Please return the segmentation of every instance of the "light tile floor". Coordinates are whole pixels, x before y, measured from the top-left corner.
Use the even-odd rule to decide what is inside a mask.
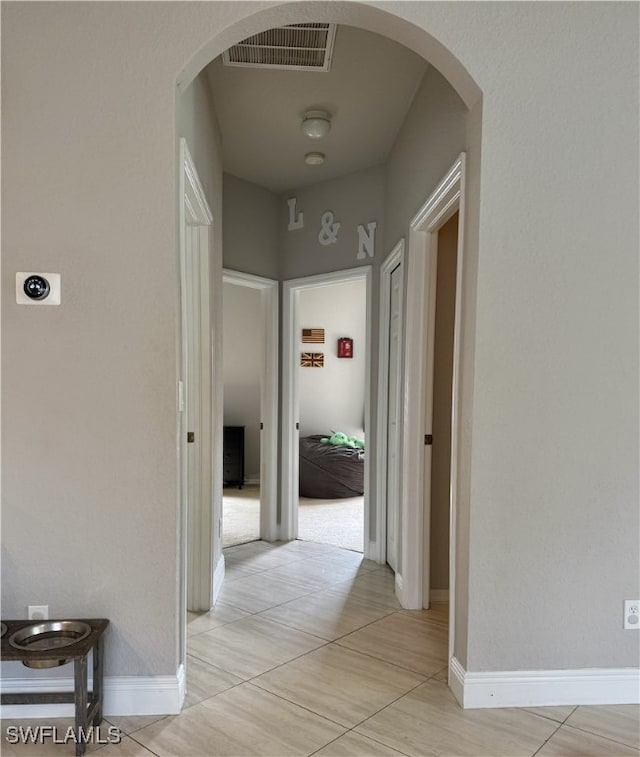
[[[227,575],[218,606],[209,613],[188,616],[187,698],[180,716],[107,718],[126,735],[120,745],[90,746],[89,751],[108,752],[111,757],[250,757],[255,756],[391,757],[401,755],[466,755],[470,757],[558,757],[611,757],[640,754],[640,709],[636,706],[593,706],[482,710],[461,710],[446,685],[447,607],[441,604],[428,611],[402,611],[393,593],[393,575],[388,569],[363,559],[362,554],[300,540],[287,544],[251,543],[225,550]],[[73,745],[8,745],[3,737],[2,755],[73,755]],[[45,722],[64,728],[72,723],[69,719]],[[16,722],[4,721],[3,732]],[[24,721],[21,725],[34,725],[39,721]]]

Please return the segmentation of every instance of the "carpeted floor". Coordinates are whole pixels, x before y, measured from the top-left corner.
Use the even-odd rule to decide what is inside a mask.
[[[241,490],[236,487],[227,487],[223,489],[223,547],[233,546],[260,539],[260,490],[258,485],[245,485]]]
[[[299,539],[332,545],[360,552],[363,551],[363,517],[364,497],[328,500],[299,497]],[[260,517],[259,486],[247,485],[240,489],[228,487],[223,490],[223,546],[228,547],[260,539]]]
[[[363,552],[363,520],[364,496],[340,499],[312,499],[303,497],[299,497],[299,520],[298,539],[328,544],[355,551]]]

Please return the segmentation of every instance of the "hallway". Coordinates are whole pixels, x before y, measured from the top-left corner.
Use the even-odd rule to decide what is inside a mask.
[[[402,611],[393,593],[394,578],[390,569],[363,559],[361,554],[313,543],[297,541],[286,544],[251,543],[225,550],[227,575],[218,606],[210,613],[189,616],[187,695],[182,714],[174,717],[108,719],[132,735],[122,747],[105,747],[111,753],[127,755],[209,755],[241,757],[252,755],[358,755],[367,757],[402,755],[546,755],[636,755],[638,707],[632,706],[608,707],[561,707],[462,711],[446,686],[447,606],[443,603],[428,611]]]
[[[115,725],[124,733],[122,743],[98,747],[114,757],[236,757],[302,755],[378,757],[437,755],[552,757],[562,755],[638,755],[638,706],[553,707],[525,709],[461,710],[446,685],[447,605],[440,604],[428,611],[403,611],[394,597],[392,572],[357,553],[309,542],[296,541],[284,544],[257,542],[226,549],[227,576],[219,603],[210,613],[188,615],[187,695],[182,713],[176,716],[108,717],[102,726]],[[72,755],[75,746],[48,742],[44,744],[1,744],[5,755]],[[71,719],[24,720],[22,725],[52,724],[62,729],[72,724]],[[3,728],[18,722],[5,720]]]

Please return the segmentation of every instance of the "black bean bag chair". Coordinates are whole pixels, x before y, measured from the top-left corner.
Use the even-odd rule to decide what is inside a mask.
[[[322,435],[313,435],[300,438],[299,449],[299,495],[305,497],[323,499],[333,499],[359,496],[364,493],[364,450],[321,443]]]

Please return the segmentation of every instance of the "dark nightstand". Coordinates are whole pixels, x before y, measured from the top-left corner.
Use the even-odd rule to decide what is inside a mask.
[[[240,490],[244,482],[244,426],[224,426],[223,431],[223,481],[224,485],[237,484]]]

